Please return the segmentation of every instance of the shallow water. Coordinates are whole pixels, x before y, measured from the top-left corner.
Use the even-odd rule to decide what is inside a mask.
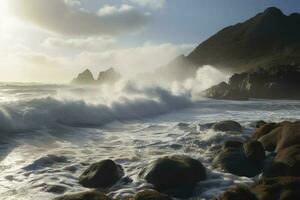
[[[169,90],[158,87],[138,88],[131,85],[126,85],[119,88],[83,88],[64,85],[40,85],[8,84],[2,83],[0,89],[0,199],[17,200],[51,199],[59,194],[52,193],[53,186],[62,193],[75,192],[86,190],[78,184],[77,178],[89,164],[108,158],[113,159],[124,167],[127,176],[134,181],[126,184],[120,183],[108,191],[109,196],[122,198],[126,196],[130,196],[139,191],[153,186],[137,178],[137,174],[150,161],[165,155],[178,154],[186,154],[202,161],[207,168],[208,180],[198,183],[195,199],[209,199],[223,191],[230,186],[237,183],[249,184],[254,180],[211,169],[211,156],[209,148],[230,139],[246,139],[253,129],[253,122],[260,120],[272,121],[293,120],[300,119],[300,101],[286,101],[254,100],[241,102],[237,101],[222,101],[203,99],[193,100],[188,93],[175,93]],[[204,124],[229,119],[236,120],[244,126],[243,134],[232,134],[217,132],[207,128]]]

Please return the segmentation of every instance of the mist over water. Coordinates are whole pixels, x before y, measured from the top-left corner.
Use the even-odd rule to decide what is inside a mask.
[[[59,195],[51,192],[53,186],[64,188],[64,192],[76,192],[86,190],[78,184],[77,178],[89,164],[108,158],[113,159],[124,166],[126,174],[134,181],[126,185],[118,184],[107,193],[112,197],[124,197],[132,195],[138,191],[153,187],[136,176],[142,168],[150,161],[166,155],[177,154],[186,154],[202,161],[208,169],[208,179],[197,186],[198,199],[208,199],[220,193],[233,184],[237,183],[250,184],[253,179],[227,174],[211,169],[210,147],[220,144],[229,139],[246,139],[253,128],[253,122],[260,120],[275,121],[300,119],[300,103],[296,101],[267,101],[253,100],[245,102],[208,100],[202,97],[200,92],[222,81],[227,81],[229,77],[210,66],[204,66],[198,70],[196,77],[182,82],[160,83],[143,80],[122,80],[113,85],[91,86],[30,84],[23,84],[1,83],[0,88],[0,196],[9,200],[50,199]],[[217,132],[208,128],[205,124],[228,119],[236,120],[242,124],[244,129],[240,135],[232,135],[221,132]]]

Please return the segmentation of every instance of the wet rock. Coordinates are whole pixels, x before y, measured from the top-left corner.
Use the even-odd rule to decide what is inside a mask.
[[[264,125],[266,124],[266,122],[262,120],[256,122],[255,128],[259,128]]]
[[[62,196],[58,197],[52,200],[112,200],[111,198],[100,192],[94,191],[86,191],[88,192],[84,192],[69,194]]]
[[[247,157],[253,161],[258,162],[260,162],[264,160],[265,158],[265,151],[263,145],[258,141],[251,141],[249,142],[244,144],[244,150]]]
[[[84,172],[79,178],[79,182],[82,186],[90,188],[105,188],[109,187],[113,185],[121,179],[124,175],[124,171],[122,167],[111,160],[104,160],[97,163],[92,164],[88,169],[84,171]]]
[[[279,177],[275,178],[263,179],[256,183],[251,187],[251,191],[261,200],[295,200],[300,199],[300,179],[295,177]]]
[[[258,200],[256,196],[247,188],[242,186],[234,186],[223,193],[217,198],[214,200]]]
[[[294,123],[287,123],[283,125],[281,136],[276,147],[276,152],[280,152],[283,149],[293,145],[300,144],[300,122],[296,122]]]
[[[244,149],[231,148],[227,148],[229,149],[223,149],[213,160],[212,164],[213,168],[218,168],[226,172],[228,172],[236,175],[241,176],[253,177],[260,173],[262,169],[262,163],[255,162],[248,158],[243,150]]]
[[[190,190],[186,193],[192,193],[193,190],[196,183],[202,180],[206,180],[206,170],[200,161],[194,159],[187,156],[179,155],[174,155],[172,156],[168,156],[158,159],[153,162],[147,167],[140,172],[139,176],[144,179],[148,182],[154,185],[155,189],[161,192],[168,191],[175,189],[176,190],[184,189]]]
[[[282,162],[290,166],[293,166],[295,163],[300,161],[300,144],[298,145],[294,145],[289,147],[282,150],[276,155],[275,160],[275,161],[280,162]]]
[[[264,149],[267,151],[275,151],[277,143],[281,136],[283,127],[281,126],[279,126],[277,127],[269,132],[269,133],[263,136],[258,139],[263,145]]]
[[[261,137],[269,133],[274,129],[280,125],[276,123],[268,123],[266,124],[265,124],[261,126],[255,130],[251,137],[252,140],[257,140]]]
[[[230,148],[242,148],[243,146],[243,142],[234,140],[228,140],[230,141],[226,141],[223,146],[223,149]]]
[[[140,192],[136,194],[132,200],[173,200],[168,196],[166,195],[153,190],[147,190]]]
[[[223,121],[215,123],[212,127],[213,130],[217,131],[221,131],[225,132],[230,131],[234,131],[241,132],[242,130],[242,126],[237,122],[229,120],[225,121]]]

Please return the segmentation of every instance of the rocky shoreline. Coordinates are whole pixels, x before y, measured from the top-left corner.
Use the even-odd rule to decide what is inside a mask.
[[[249,98],[268,99],[300,99],[300,95],[298,91],[300,90],[300,65],[275,65],[270,67],[260,68],[239,74],[235,74],[230,78],[228,83],[223,82],[208,89],[204,92],[206,97],[217,99],[244,100],[248,100]]]
[[[235,185],[227,190],[213,200],[234,200],[238,199],[249,200],[287,200],[300,199],[300,180],[299,176],[300,156],[300,122],[293,122],[285,121],[277,123],[267,123],[263,121],[258,121],[255,126],[256,127],[247,141],[239,140],[231,140],[225,141],[223,145],[212,146],[211,149],[212,168],[239,176],[244,176],[254,178],[254,183],[250,185]],[[196,185],[200,182],[209,179],[206,168],[200,161],[188,156],[187,155],[176,155],[165,156],[148,163],[148,165],[140,171],[138,177],[153,186],[152,189],[146,189],[137,193],[133,196],[126,197],[127,200],[169,200],[173,198],[185,199],[195,196],[194,191]],[[125,186],[133,180],[126,174],[122,166],[113,161],[108,159],[93,164],[88,167],[79,178],[79,182],[82,186],[91,189],[87,191],[73,194],[67,194],[56,198],[53,200],[109,200],[113,199],[105,194],[117,183]],[[212,124],[208,124],[207,127],[216,131],[222,131],[228,134],[232,134],[242,132],[243,128],[238,122],[232,121],[222,121]]]

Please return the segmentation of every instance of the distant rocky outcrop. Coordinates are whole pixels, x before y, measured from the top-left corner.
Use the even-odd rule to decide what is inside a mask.
[[[87,69],[81,73],[76,77],[78,78],[73,79],[72,83],[75,84],[94,84],[95,80],[93,76],[93,75],[89,69]]]
[[[219,99],[246,100],[249,98],[274,99],[300,99],[300,65],[282,65],[278,66],[274,66],[267,68],[260,68],[246,72],[238,74],[234,74],[230,79],[228,83],[223,82],[219,84],[208,89],[204,92],[207,97]]]
[[[100,84],[105,83],[113,83],[118,81],[121,77],[121,75],[112,68],[109,69],[105,71],[100,72],[96,81],[96,82]]]
[[[72,80],[72,84],[86,85],[101,84],[112,84],[118,81],[121,77],[120,73],[117,72],[112,68],[107,69],[109,70],[101,71],[99,74],[97,79],[94,79],[93,75],[89,69],[87,69],[83,72],[78,75],[77,78],[76,78]]]

